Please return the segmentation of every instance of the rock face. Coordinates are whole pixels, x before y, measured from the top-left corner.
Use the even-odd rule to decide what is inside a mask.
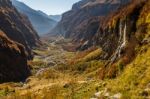
[[[72,10],[71,10],[67,12],[62,15],[62,19],[58,24],[50,33],[61,34],[67,38],[71,38],[74,40],[72,41],[84,42],[88,40],[89,39],[94,36],[98,29],[100,21],[101,18],[104,17],[110,13],[114,11],[120,7],[120,6],[125,4],[129,1],[127,0],[92,0],[83,0],[73,5]]]
[[[21,81],[26,80],[24,79],[30,75],[30,71],[27,65],[27,59],[23,45],[22,45],[11,40],[6,36],[4,32],[0,31],[0,83],[12,81]]]
[[[48,33],[57,23],[56,21],[52,19],[46,14],[41,11],[38,11],[34,10],[23,3],[15,0],[11,0],[13,4],[17,9],[18,11],[28,16],[29,19],[34,28],[38,33],[40,35],[42,35]]]
[[[137,1],[136,0],[132,0],[129,4],[121,8],[116,12],[110,15],[106,18],[104,18],[100,25],[99,29],[96,34],[92,39],[91,42],[95,42],[95,44],[100,46],[107,55],[103,55],[103,56],[107,56],[102,58],[105,59],[109,60],[109,63],[101,69],[100,73],[100,77],[103,79],[104,77],[108,77],[112,78],[117,76],[117,68],[115,64],[116,61],[117,63],[119,59],[120,61],[122,66],[124,66],[132,61],[136,56],[136,48],[137,48],[143,45],[142,44],[143,38],[147,39],[149,34],[149,27],[150,23],[149,19],[150,9],[150,1],[145,0],[141,0]],[[125,67],[120,67],[123,68]]]
[[[9,1],[11,0],[0,0],[0,29],[5,32],[8,37],[13,40],[19,43],[20,43],[25,46],[26,51],[28,55],[28,58],[32,58],[32,54],[30,49],[38,44],[39,40],[39,38],[35,30],[33,29],[31,24],[26,16],[22,15],[13,7],[11,2]]]
[[[102,50],[108,53],[108,56],[114,55],[114,56],[110,58],[112,58],[112,62],[113,60],[114,62],[117,57],[121,57],[122,52],[123,54],[123,49],[130,49],[131,52],[133,48],[134,50],[134,44],[135,46],[137,42],[136,33],[141,27],[139,28],[137,28],[136,24],[137,24],[142,8],[143,8],[146,1],[144,0],[139,0],[138,2],[135,0],[134,0],[127,5],[121,8],[117,11],[114,13],[113,13],[102,19],[104,21],[101,21],[100,25],[98,30],[92,39],[91,42],[93,42],[97,45],[99,45],[104,49]],[[131,48],[128,48],[129,47]]]
[[[31,24],[26,16],[20,14],[12,5],[11,1],[9,0],[0,0],[0,83],[14,81],[22,81],[26,79],[30,74],[30,70],[28,66],[27,65],[27,60],[32,58],[32,53],[31,48],[32,48],[40,43],[39,38],[35,30],[33,29]]]

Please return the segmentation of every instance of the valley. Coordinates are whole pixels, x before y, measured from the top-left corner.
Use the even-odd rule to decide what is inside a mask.
[[[48,15],[41,11],[32,9],[23,2],[14,0],[0,0],[0,99],[150,99],[150,0],[81,0],[74,4],[70,10],[60,15]]]
[[[139,98],[144,99],[145,95],[145,94],[149,92],[149,84],[145,81],[149,81],[149,64],[150,66],[149,57],[150,51],[148,46],[146,46],[141,50],[139,52],[140,54],[142,50],[147,49],[147,51],[138,56],[131,64],[127,65],[127,67],[124,71],[120,71],[121,75],[115,79],[109,79],[101,80],[100,77],[99,72],[108,61],[96,59],[101,53],[101,48],[91,48],[85,51],[80,52],[69,52],[63,49],[62,46],[70,44],[70,40],[59,37],[51,40],[43,40],[43,45],[33,50],[35,54],[33,61],[28,61],[32,72],[32,76],[28,77],[25,82],[15,83],[11,82],[9,83],[5,83],[0,85],[0,97],[6,99],[100,99],[104,98],[115,99],[119,99],[123,96],[123,99],[128,99],[131,94],[134,99],[138,97]],[[139,72],[146,72],[143,76]],[[137,87],[137,83],[140,83],[139,87]],[[145,57],[141,61],[141,57]],[[137,93],[139,94],[134,94],[134,92]],[[127,91],[130,89],[132,91]],[[134,75],[132,71],[134,71]]]
[[[36,48],[32,51],[36,54],[33,60],[28,62],[30,64],[32,72],[32,76],[31,76],[23,83],[11,83],[1,84],[0,87],[0,96],[7,95],[3,98],[14,99],[18,98],[25,99],[31,98],[40,99],[54,99],[52,98],[58,99],[62,99],[66,98],[69,99],[75,97],[85,97],[85,99],[91,97],[94,92],[96,92],[96,88],[99,86],[95,84],[98,84],[99,84],[99,80],[94,77],[88,77],[88,75],[97,75],[94,73],[92,73],[93,71],[86,73],[85,71],[80,70],[80,67],[74,70],[77,70],[75,71],[70,70],[75,68],[67,67],[73,59],[75,55],[79,54],[79,52],[69,52],[62,49],[62,45],[67,44],[69,43],[68,40],[57,38],[59,40],[55,41],[43,41],[44,44],[39,48]],[[88,92],[80,96],[80,93],[76,93],[77,90],[85,91],[84,90]],[[85,72],[84,74],[78,73],[79,72]],[[85,86],[85,89],[82,89],[83,86]],[[98,62],[97,62],[96,64],[102,64]],[[93,88],[89,90],[90,86]],[[91,67],[91,68],[96,69],[95,67]],[[97,86],[91,86],[92,85],[94,84]],[[91,64],[94,63],[93,61]],[[92,92],[89,91],[91,90]]]

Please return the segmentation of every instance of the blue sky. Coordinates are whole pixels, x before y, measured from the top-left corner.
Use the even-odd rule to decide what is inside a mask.
[[[61,14],[64,12],[65,12],[71,9],[72,5],[76,2],[81,1],[79,0],[18,0],[23,2],[32,8],[36,10],[40,10],[50,15]]]

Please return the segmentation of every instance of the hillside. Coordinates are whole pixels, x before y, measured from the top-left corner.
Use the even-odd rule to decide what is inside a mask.
[[[14,81],[23,81],[31,74],[30,71],[30,70],[27,64],[27,60],[33,58],[33,54],[31,49],[36,46],[40,44],[39,38],[36,32],[33,28],[27,17],[19,13],[13,6],[10,0],[4,0],[6,1],[0,0],[0,83]]]
[[[48,33],[57,23],[56,21],[52,19],[47,15],[43,12],[39,11],[37,11],[31,8],[23,3],[16,0],[11,0],[13,5],[16,7],[19,12],[27,16],[28,16],[29,19],[34,28],[38,33],[40,35],[42,35]]]
[[[28,66],[27,65],[27,57],[25,53],[24,46],[18,43],[11,40],[6,36],[4,32],[0,31],[0,62],[1,60],[0,65],[0,83],[14,81],[23,81],[30,75],[30,71]]]
[[[13,40],[19,43],[20,43],[25,46],[26,50],[27,53],[29,58],[33,57],[32,56],[31,49],[32,48],[37,45],[38,45],[39,41],[39,38],[35,30],[33,29],[31,24],[26,16],[22,15],[14,8],[9,0],[5,0],[7,1],[0,1],[0,20],[1,18],[0,25],[0,29],[5,32],[8,37]]]

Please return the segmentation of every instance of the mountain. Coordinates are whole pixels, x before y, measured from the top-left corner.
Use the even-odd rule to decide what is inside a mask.
[[[0,13],[0,20],[1,18],[0,24],[0,28],[3,32],[7,33],[6,35],[11,39],[15,41],[24,45],[28,54],[29,57],[33,56],[30,54],[32,54],[30,49],[37,45],[39,41],[39,37],[37,33],[33,28],[30,22],[26,16],[21,14],[17,11],[9,0],[5,1],[7,2],[2,1],[5,3],[0,4],[1,8]]]
[[[0,0],[0,41],[0,84],[1,82],[14,81],[21,81],[23,80],[31,74],[27,65],[27,60],[33,58],[33,55],[31,49],[36,46],[39,45],[40,41],[39,42],[39,37],[36,32],[33,28],[30,22],[27,17],[21,14],[15,9],[10,0]]]
[[[138,0],[140,1],[134,0],[83,0],[73,5],[72,10],[69,11],[63,14],[62,19],[58,24],[51,32],[56,34],[60,34],[64,36],[66,38],[71,38],[74,45],[79,45],[75,48],[78,50],[86,50],[91,47],[93,46],[97,46],[101,48],[102,48],[103,53],[98,57],[102,60],[106,60],[108,61],[103,67],[100,72],[100,78],[102,79],[106,77],[108,77],[112,78],[117,76],[117,67],[115,63],[119,60],[121,61],[121,66],[123,65],[124,66],[128,64],[133,61],[140,52],[137,55],[136,50],[137,48],[142,49],[145,43],[149,43],[149,9],[149,2],[148,4],[146,3],[150,1],[144,0]],[[125,67],[121,67],[119,68],[123,68]]]
[[[27,65],[27,60],[26,55],[24,50],[24,46],[18,43],[11,40],[6,36],[4,32],[0,31],[0,60],[1,61],[0,64],[0,83],[14,81],[23,81],[30,75],[30,71],[28,66]]]
[[[62,16],[60,15],[49,15],[50,18],[58,22],[61,20]]]
[[[34,28],[38,33],[40,35],[42,35],[47,33],[58,23],[54,20],[49,18],[49,16],[45,14],[45,13],[41,11],[37,11],[29,7],[23,3],[16,0],[11,0],[13,4],[17,9],[17,10],[23,14],[26,14],[24,15],[28,16],[29,19]]]
[[[67,12],[62,15],[62,19],[57,25],[50,33],[50,34],[52,33],[56,34],[60,34],[66,37],[67,38],[71,38],[75,41],[85,41],[94,35],[98,29],[99,25],[100,18],[104,17],[110,13],[116,10],[122,5],[126,4],[128,1],[129,0],[124,1],[120,0],[82,0],[74,4],[71,10]]]
[[[89,42],[93,42],[92,46],[95,45],[97,45],[101,47],[105,53],[101,55],[102,59],[106,59],[110,61],[103,67],[103,68],[100,72],[101,78],[109,77],[112,78],[117,76],[117,71],[116,73],[117,68],[115,63],[117,63],[117,62],[123,66],[125,66],[129,64],[129,63],[133,63],[135,62],[134,59],[137,59],[142,54],[146,56],[147,53],[141,52],[139,51],[144,47],[147,49],[149,49],[148,45],[150,43],[149,40],[150,40],[149,36],[150,24],[149,17],[150,9],[148,6],[150,5],[150,1],[145,0],[141,0],[137,1],[138,0],[132,0],[128,5],[124,6],[123,5],[120,9],[113,13],[102,19],[98,29],[96,33],[90,41],[89,39]],[[143,59],[147,59],[145,58],[143,57]],[[137,64],[139,64],[138,62],[137,60]],[[125,67],[120,67],[123,68]]]

